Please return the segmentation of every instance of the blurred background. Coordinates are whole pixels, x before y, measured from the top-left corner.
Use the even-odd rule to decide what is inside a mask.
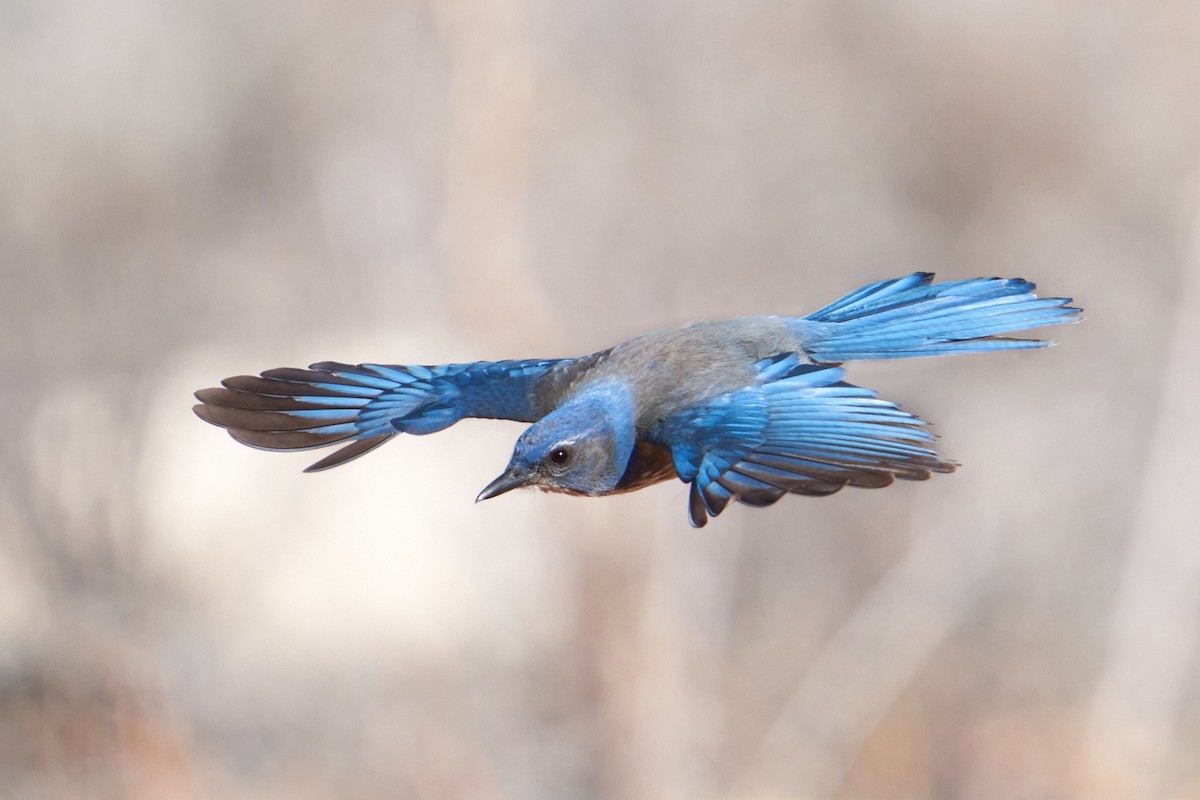
[[[542,0],[207,2],[0,0],[0,395],[8,422],[0,455],[0,798],[888,798],[1200,798],[1200,410],[1200,5],[1187,0],[1063,2],[549,2]],[[300,474],[315,456],[254,452],[193,417],[191,392],[229,375],[325,360],[419,363],[581,355],[657,327],[744,314],[805,314],[864,283],[920,270],[946,277],[1022,276],[1087,308],[1086,324],[1048,331],[1057,349],[854,367],[850,377],[932,421],[960,472],[924,483],[732,509],[701,531],[687,527],[685,487],[676,482],[604,501],[520,493],[475,506],[474,494],[504,467],[520,424],[469,420],[433,437],[407,437],[329,474]]]

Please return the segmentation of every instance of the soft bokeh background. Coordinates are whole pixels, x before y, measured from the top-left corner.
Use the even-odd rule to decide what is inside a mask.
[[[5,798],[981,798],[1200,798],[1200,377],[1200,5],[1190,1],[691,2],[487,0],[319,2],[0,0],[0,394],[7,423],[0,459],[0,797]],[[584,354],[657,326],[747,313],[806,313],[863,283],[919,269],[951,278],[1019,274],[1088,308],[1086,324],[1050,332],[1062,345],[1036,352],[853,367],[852,377],[935,422],[960,472],[925,483],[731,510],[701,531],[689,529],[679,483],[601,502],[531,494],[472,505],[473,495],[504,466],[520,425],[469,420],[435,437],[408,437],[333,473],[301,475],[310,458],[253,452],[192,417],[190,392],[228,375],[326,359],[411,363]]]

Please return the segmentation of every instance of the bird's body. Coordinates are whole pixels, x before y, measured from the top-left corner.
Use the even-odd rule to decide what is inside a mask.
[[[788,352],[801,352],[802,342],[793,332],[783,317],[760,316],[740,318],[721,322],[703,321],[639,336],[613,348],[584,378],[584,383],[635,374],[641,376],[632,388],[635,393],[639,430],[649,430],[667,414],[748,384],[753,379],[755,363],[776,354]]]
[[[842,382],[842,370],[832,365],[852,360],[927,356],[1046,346],[1045,341],[1002,338],[1005,333],[1078,320],[1078,311],[1064,298],[1036,298],[1033,285],[1019,279],[978,279],[934,284],[930,274],[920,273],[864,287],[804,318],[757,316],[718,322],[705,321],[642,335],[582,358],[421,366],[351,365],[323,361],[306,370],[284,369],[227,379],[223,387],[198,391],[197,414],[248,445],[269,449],[305,449],[343,442],[345,447],[309,468],[324,469],[357,457],[399,433],[431,434],[465,417],[502,418],[534,423],[519,439],[507,470],[480,494],[480,500],[522,486],[592,496],[633,490],[677,476],[692,485],[689,516],[698,527],[734,499],[749,505],[768,505],[787,493],[822,495],[849,485],[876,487],[954,470],[955,464],[937,457],[924,422],[868,391]]]

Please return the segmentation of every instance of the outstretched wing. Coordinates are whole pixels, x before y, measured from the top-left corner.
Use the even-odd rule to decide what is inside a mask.
[[[222,381],[223,386],[198,391],[195,413],[204,420],[227,429],[234,439],[250,446],[270,450],[302,450],[344,443],[342,448],[307,468],[306,472],[327,469],[363,455],[399,433],[426,434],[441,430],[468,416],[533,422],[551,410],[572,379],[599,354],[582,359],[507,361],[431,366],[361,365],[321,362],[304,369],[286,368],[267,370],[259,376],[236,376]]]
[[[799,364],[794,354],[789,354],[764,362],[761,383],[717,397],[702,405],[676,414],[664,421],[661,435],[672,454],[680,479],[690,483],[689,518],[694,527],[703,527],[709,515],[717,516],[733,499],[752,506],[770,505],[786,494],[828,495],[847,485],[874,488],[890,485],[895,479],[925,480],[934,472],[952,472],[957,464],[940,458],[930,446],[934,438],[922,420],[877,397],[873,391],[844,383],[842,369]]]

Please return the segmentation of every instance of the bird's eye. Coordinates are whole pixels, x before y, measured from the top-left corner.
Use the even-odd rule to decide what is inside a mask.
[[[550,460],[557,465],[562,465],[567,463],[570,458],[570,451],[562,446],[553,450],[550,454]]]

